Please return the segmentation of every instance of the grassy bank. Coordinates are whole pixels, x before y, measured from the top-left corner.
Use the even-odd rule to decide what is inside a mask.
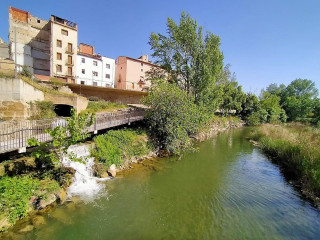
[[[253,140],[257,141],[262,150],[272,157],[298,180],[304,193],[315,200],[320,197],[320,130],[303,124],[292,123],[285,125],[276,125],[266,124],[259,126],[251,136]]]
[[[93,101],[89,101],[86,111],[85,109],[83,112],[96,113],[105,111],[109,111],[110,112],[119,109],[123,109],[127,108],[127,106],[123,104],[116,103],[103,100],[99,99],[101,100]]]
[[[106,134],[100,135],[94,138],[95,147],[92,151],[92,156],[94,156],[98,162],[103,163],[105,170],[113,164],[117,167],[126,167],[134,159],[139,158],[146,155],[152,151],[152,148],[148,142],[148,138],[145,132],[141,130],[123,129],[121,130],[109,130]]]
[[[19,220],[25,217],[32,211],[41,209],[58,201],[64,201],[66,197],[65,188],[70,184],[74,172],[69,169],[63,168],[51,167],[43,169],[41,165],[31,157],[24,157],[19,159],[5,161],[0,164],[0,232],[5,231]]]

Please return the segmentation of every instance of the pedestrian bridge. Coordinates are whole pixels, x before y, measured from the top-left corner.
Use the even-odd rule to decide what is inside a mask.
[[[66,127],[67,123],[66,118],[59,118],[61,119],[39,120],[30,120],[22,121],[6,122],[0,123],[0,154],[13,151],[17,151],[20,153],[25,152],[28,146],[27,140],[34,137],[41,142],[48,142],[52,140],[51,136],[44,131],[47,129],[51,129],[58,126]],[[89,133],[97,134],[99,130],[107,129],[118,126],[129,124],[134,122],[143,120],[145,115],[145,109],[130,108],[129,110],[125,110],[117,112],[111,112],[97,113],[96,116],[95,122],[87,129]]]

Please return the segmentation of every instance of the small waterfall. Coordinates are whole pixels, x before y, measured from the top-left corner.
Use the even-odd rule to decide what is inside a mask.
[[[100,179],[93,176],[93,170],[92,168],[94,164],[94,158],[90,157],[90,145],[86,145],[82,144],[82,145],[71,145],[67,151],[68,154],[62,158],[62,164],[67,167],[70,167],[76,170],[75,176],[74,177],[73,182],[68,189],[68,193],[69,197],[74,196],[80,196],[86,199],[93,199],[105,186],[102,184],[98,183],[98,181],[108,180],[109,178],[104,179]],[[82,162],[73,161],[67,156],[72,153],[77,158],[81,158]]]

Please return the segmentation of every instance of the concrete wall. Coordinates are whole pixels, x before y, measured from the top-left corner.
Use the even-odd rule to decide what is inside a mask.
[[[44,100],[44,96],[43,92],[37,89],[20,79],[12,79],[0,78],[0,101],[22,101],[27,102],[39,100],[40,101]]]
[[[9,59],[0,59],[0,73],[9,74],[7,75],[12,75],[14,74],[14,70],[15,66],[13,61]]]
[[[77,113],[81,112],[81,111],[86,109],[88,104],[88,100],[85,98],[80,96],[76,96],[58,95],[46,93],[45,96],[45,100],[53,102],[55,104],[61,104],[73,106],[77,111]]]
[[[127,104],[139,104],[141,100],[141,98],[148,95],[148,92],[136,91],[124,90],[112,88],[96,87],[84,85],[72,84],[68,84],[69,87],[73,92],[88,98],[91,97],[98,97],[105,100],[112,102],[122,103]]]
[[[1,43],[0,41],[0,59],[9,59],[9,45],[5,43]]]

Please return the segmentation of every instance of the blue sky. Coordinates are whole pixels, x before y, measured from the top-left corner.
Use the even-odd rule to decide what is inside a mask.
[[[259,94],[261,89],[272,83],[281,83],[288,84],[296,78],[306,78],[316,82],[317,88],[320,89],[320,0],[199,0],[195,1],[183,0],[162,0],[158,1],[142,0],[93,0],[89,1],[77,0],[57,0],[53,1],[41,0],[0,0],[0,37],[7,41],[8,37],[8,7],[11,6],[30,11],[32,15],[48,20],[51,14],[76,22],[78,26],[78,41],[94,45],[97,53],[114,58],[122,56],[138,57],[143,54],[151,54],[148,40],[151,32],[165,33],[167,16],[179,21],[181,10],[186,12],[207,30],[221,37],[221,48],[225,57],[225,64],[230,63],[232,71],[236,73],[237,79],[245,91]]]

